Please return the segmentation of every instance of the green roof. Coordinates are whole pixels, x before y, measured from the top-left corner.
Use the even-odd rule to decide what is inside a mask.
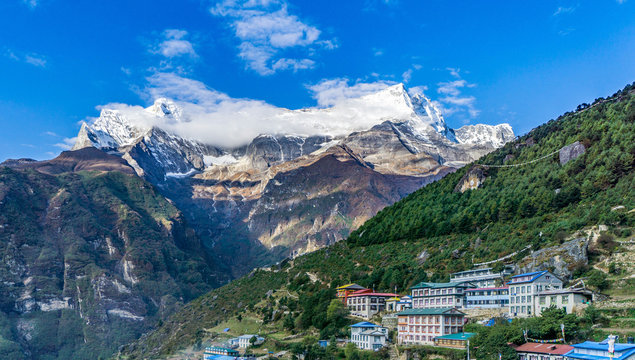
[[[454,308],[422,308],[418,309],[407,309],[397,314],[398,315],[440,315],[445,313],[451,310],[454,310],[462,314],[464,314],[462,312]]]
[[[454,282],[440,283],[422,282],[418,284],[411,287],[411,289],[422,288],[445,288],[463,286],[467,287],[470,285],[464,285],[468,282],[463,281],[461,282]]]
[[[436,339],[440,339],[459,340],[466,340],[476,335],[476,333],[462,332],[460,333],[450,334],[436,337]]]

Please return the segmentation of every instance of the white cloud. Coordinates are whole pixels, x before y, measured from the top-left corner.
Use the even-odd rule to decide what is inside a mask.
[[[568,14],[572,13],[577,9],[578,5],[574,5],[576,6],[567,7],[559,6],[555,11],[553,14],[553,16],[563,15],[564,14]]]
[[[412,78],[412,76],[413,72],[421,69],[422,67],[422,65],[418,64],[413,64],[411,68],[402,73],[402,79],[404,83],[408,83]]]
[[[70,150],[73,146],[75,143],[77,139],[77,137],[72,137],[74,138],[64,138],[62,141],[62,142],[54,144],[54,146],[62,149],[63,150]]]
[[[163,32],[160,41],[151,51],[152,53],[159,54],[167,58],[170,58],[183,56],[198,57],[192,43],[186,39],[188,32],[184,30],[176,29],[168,29]]]
[[[24,60],[25,62],[34,66],[43,68],[47,66],[47,61],[43,56],[36,54],[29,54],[31,55],[26,55],[24,56]]]
[[[238,46],[239,52],[239,57],[245,61],[247,68],[255,71],[261,75],[271,75],[277,71],[291,69],[295,71],[312,68],[315,64],[314,60],[306,58],[291,58],[285,55],[286,50],[293,48],[307,48],[308,53],[314,53],[316,48],[334,49],[338,45],[332,40],[319,40],[321,31],[315,27],[302,22],[297,16],[289,14],[286,2],[279,0],[224,0],[209,10],[212,15],[225,18],[229,21],[236,37],[241,42]]]
[[[273,63],[272,68],[274,71],[281,70],[293,69],[294,72],[304,69],[309,69],[314,67],[315,63],[312,59],[294,59],[282,58]]]
[[[373,48],[373,55],[376,56],[380,56],[384,54],[384,51],[381,49]]]
[[[620,5],[626,2],[628,0],[616,0],[619,5],[620,3]]]
[[[47,63],[47,59],[42,55],[35,53],[24,53],[12,50],[13,49],[5,49],[5,56],[10,59],[16,61],[26,63],[38,67],[42,68],[46,67]]]
[[[355,131],[367,130],[387,117],[409,116],[411,111],[400,105],[374,99],[358,99],[358,97],[374,93],[395,84],[389,81],[377,81],[366,83],[359,80],[354,82],[344,78],[322,80],[318,84],[306,85],[320,107],[337,106],[335,111],[319,111],[315,108],[292,110],[277,107],[262,101],[249,99],[233,98],[226,94],[210,88],[201,82],[172,73],[157,73],[147,78],[147,86],[140,91],[149,102],[162,97],[173,99],[182,108],[182,117],[176,120],[169,117],[156,117],[140,106],[113,103],[101,106],[98,109],[111,109],[119,111],[135,125],[146,128],[152,126],[157,126],[170,132],[206,143],[229,148],[245,145],[258,135],[265,134],[326,135],[343,136]],[[57,145],[66,149],[70,140]]]
[[[448,70],[452,76],[456,78],[460,78],[460,69],[456,68],[453,68],[449,67],[445,69]]]
[[[38,0],[22,0],[23,3],[32,9],[33,9],[38,6],[39,3]]]
[[[476,109],[475,105],[476,99],[474,96],[465,96],[462,93],[465,88],[472,88],[476,86],[476,84],[469,83],[460,77],[460,70],[455,68],[446,68],[451,73],[449,74],[458,80],[437,83],[437,92],[443,96],[438,100],[437,105],[441,108],[443,113],[448,116],[457,113],[466,113],[471,118],[475,118],[480,114],[480,110]]]
[[[413,69],[409,69],[402,73],[402,78],[404,83],[408,83],[411,79],[412,77]]]
[[[355,98],[374,93],[397,83],[394,82],[381,80],[369,83],[359,82],[359,81],[352,85],[349,85],[350,80],[345,78],[337,78],[333,79],[325,79],[316,84],[306,86],[313,93],[312,97],[317,100],[318,105],[324,107],[335,105],[345,99]]]
[[[56,133],[52,131],[46,131],[42,134],[54,137],[58,137],[60,136]]]

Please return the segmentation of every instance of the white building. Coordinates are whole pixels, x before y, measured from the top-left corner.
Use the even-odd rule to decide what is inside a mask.
[[[365,350],[378,350],[384,346],[388,338],[388,329],[369,322],[361,322],[350,326],[351,330],[350,340],[353,343],[360,349]]]
[[[431,308],[453,308],[451,307],[461,308],[465,306],[465,289],[476,287],[472,283],[464,282],[432,283],[428,282],[422,282],[412,287],[412,309]]]
[[[466,289],[465,292],[466,295],[465,308],[500,308],[509,306],[509,287],[505,286],[506,287],[496,287],[480,288]]]
[[[382,311],[386,310],[386,301],[391,298],[398,297],[398,295],[393,293],[376,293],[369,289],[362,290],[356,291],[346,296],[346,303],[351,315],[364,318],[365,319],[369,319],[374,315]]]
[[[512,277],[511,281],[508,282],[510,299],[509,304],[509,315],[512,317],[528,317],[536,315],[536,306],[535,297],[543,291],[561,289],[564,283],[554,275],[548,271],[539,271],[517,275]]]
[[[510,265],[506,265],[501,272],[494,272],[491,267],[486,267],[453,273],[450,279],[451,282],[469,282],[480,288],[491,287],[495,287],[503,285],[504,277],[513,274],[514,270],[514,267]]]
[[[590,304],[593,298],[593,294],[591,291],[583,289],[573,289],[570,288],[566,289],[562,289],[542,291],[535,298],[535,302],[536,316],[540,316],[544,310],[552,306],[566,310],[567,313],[573,313],[576,308],[584,304]]]
[[[245,349],[253,345],[258,345],[262,344],[265,340],[265,338],[257,335],[247,334],[240,336],[236,338],[229,339],[228,342],[230,346],[237,346],[240,348]],[[256,337],[256,341],[253,344],[249,341],[254,337]]]

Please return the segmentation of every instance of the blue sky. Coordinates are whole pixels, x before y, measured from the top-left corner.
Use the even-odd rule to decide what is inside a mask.
[[[19,157],[50,158],[65,148],[78,131],[80,122],[99,115],[98,106],[113,103],[148,106],[154,95],[166,93],[159,78],[177,79],[172,84],[187,93],[200,86],[232,99],[256,99],[279,107],[296,108],[328,104],[323,94],[355,94],[366,86],[396,82],[423,89],[426,95],[439,103],[451,128],[465,124],[509,122],[518,135],[581,104],[612,93],[635,80],[635,0],[571,1],[502,1],[366,0],[352,1],[244,0],[209,1],[201,0],[70,1],[58,0],[3,0],[0,4],[0,160]]]

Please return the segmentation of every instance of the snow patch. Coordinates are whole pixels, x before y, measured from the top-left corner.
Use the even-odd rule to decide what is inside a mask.
[[[165,175],[166,179],[167,177],[174,178],[185,178],[190,176],[196,173],[197,172],[196,169],[190,169],[190,170],[184,173],[168,172]]]
[[[204,155],[204,162],[206,167],[208,167],[216,165],[230,165],[235,163],[238,162],[238,158],[237,160],[233,155],[229,154],[224,154],[226,155],[216,156]]]

